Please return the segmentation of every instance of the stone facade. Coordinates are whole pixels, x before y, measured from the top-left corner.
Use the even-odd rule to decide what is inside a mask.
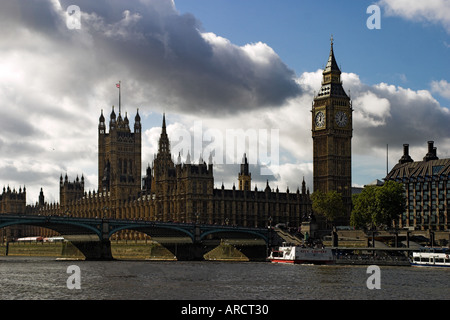
[[[401,228],[407,228],[415,230],[450,230],[450,222],[449,209],[450,203],[450,159],[439,159],[433,141],[428,141],[428,152],[425,156],[422,161],[414,161],[409,154],[409,145],[404,143],[403,150],[403,155],[398,162],[387,175],[385,179],[400,182],[404,185],[406,200],[406,210],[402,213],[397,225]]]
[[[352,114],[353,110],[350,98],[346,93],[344,89],[340,78],[341,72],[335,60],[333,48],[333,42],[331,42],[331,48],[327,64],[323,72],[323,78],[321,88],[315,97],[312,107],[313,168],[313,175],[314,191],[320,191],[326,193],[330,191],[336,191],[342,194],[345,205],[347,209],[347,218],[340,222],[346,224],[350,216],[351,208],[352,183],[351,176],[351,164]]]
[[[123,120],[119,112],[117,119],[113,109],[111,113],[108,134],[102,110],[99,120],[98,132],[99,136],[98,155],[98,191],[88,191],[84,190],[84,175],[70,182],[68,175],[60,176],[60,203],[46,204],[42,190],[38,204],[25,207],[25,196],[20,197],[20,208],[10,211],[11,206],[6,197],[0,201],[2,212],[25,212],[29,214],[74,216],[78,217],[152,220],[157,221],[192,222],[215,224],[263,227],[270,224],[285,223],[292,227],[299,227],[304,217],[309,216],[311,212],[311,202],[309,192],[303,179],[301,190],[291,193],[289,189],[284,192],[270,189],[268,181],[264,190],[251,189],[251,175],[248,162],[245,155],[238,175],[239,189],[214,188],[213,164],[200,160],[198,164],[191,163],[189,155],[183,164],[178,156],[177,164],[173,162],[170,150],[170,142],[166,130],[166,122],[164,114],[157,153],[152,165],[147,167],[145,176],[141,178],[141,125],[138,111],[135,118],[134,132],[131,132],[127,116]],[[133,232],[123,231],[117,236],[121,238],[141,238],[146,236]],[[41,229],[40,236],[53,236],[54,231]]]

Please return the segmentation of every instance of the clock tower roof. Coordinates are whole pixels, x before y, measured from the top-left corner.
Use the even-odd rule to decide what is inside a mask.
[[[340,78],[341,72],[339,68],[334,55],[333,44],[333,37],[331,37],[331,45],[330,52],[327,64],[323,72],[323,76],[322,85],[316,97],[317,98],[325,98],[334,97],[349,98],[344,89],[341,82]]]
[[[329,73],[331,72],[340,74],[341,72],[338,66],[334,55],[333,46],[333,37],[331,37],[331,45],[329,57],[324,71],[323,70],[323,74]]]

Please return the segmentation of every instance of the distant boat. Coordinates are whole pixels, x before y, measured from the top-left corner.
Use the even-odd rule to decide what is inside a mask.
[[[335,257],[331,248],[316,248],[291,245],[284,243],[277,249],[272,251],[267,259],[273,263],[303,264],[335,264]]]
[[[450,250],[447,248],[423,248],[419,251],[414,251],[411,259],[410,260],[411,266],[434,267],[450,267],[450,256],[449,258]]]
[[[27,237],[17,238],[16,241],[21,242],[34,242],[32,241],[36,242],[40,242],[43,241],[43,237],[39,236],[34,236],[36,237]]]
[[[62,237],[54,236],[56,237],[52,237],[44,238],[44,242],[62,242],[64,241],[64,237]]]

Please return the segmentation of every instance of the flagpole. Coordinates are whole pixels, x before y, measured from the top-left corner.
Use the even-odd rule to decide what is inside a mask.
[[[119,115],[121,111],[121,81],[119,81]]]

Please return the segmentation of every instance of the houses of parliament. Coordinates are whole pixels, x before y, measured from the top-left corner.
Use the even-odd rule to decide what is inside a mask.
[[[299,177],[299,187],[293,193],[288,189],[284,192],[272,189],[267,181],[264,191],[252,186],[252,180],[246,155],[243,155],[240,171],[236,173],[238,188],[225,189],[223,185],[217,189],[214,185],[214,165],[201,160],[194,165],[188,157],[183,164],[180,158],[174,163],[167,132],[165,115],[162,116],[162,123],[156,156],[142,178],[142,125],[138,109],[134,118],[134,124],[131,128],[127,114],[123,117],[120,111],[116,114],[113,106],[109,116],[108,126],[102,109],[98,123],[98,191],[85,191],[83,175],[71,181],[67,175],[60,175],[60,203],[46,204],[42,188],[37,205],[26,205],[26,189],[14,190],[4,189],[0,199],[0,213],[22,213],[46,215],[61,215],[121,219],[138,219],[158,221],[191,222],[261,227],[285,222],[296,229],[312,212],[310,193],[304,180]],[[347,204],[351,206],[351,159],[352,109],[350,100],[342,87],[340,72],[333,53],[333,41],[319,93],[315,96],[312,108],[312,124],[314,179],[314,189],[323,191],[336,190],[342,193]],[[126,229],[120,236],[128,237]],[[53,235],[52,230],[47,230],[48,235]]]
[[[56,204],[46,204],[42,188],[37,205],[25,206],[26,190],[5,190],[1,196],[1,213],[22,213],[46,215],[63,215],[92,218],[137,219],[158,221],[191,222],[261,227],[282,222],[294,226],[300,226],[303,217],[311,212],[310,194],[303,179],[301,190],[281,192],[272,190],[268,182],[264,190],[251,189],[251,174],[245,154],[237,177],[239,188],[225,189],[223,183],[221,188],[214,188],[213,164],[201,162],[197,164],[191,163],[188,156],[185,163],[173,163],[169,138],[166,131],[165,115],[163,114],[161,132],[158,144],[158,151],[151,167],[147,167],[145,176],[141,179],[141,126],[139,110],[136,114],[133,128],[131,130],[127,116],[115,115],[114,106],[110,114],[108,133],[103,111],[100,116],[98,127],[98,191],[85,192],[83,175],[70,182],[68,175],[60,176],[60,202]],[[124,230],[121,236],[129,237]],[[49,229],[47,235],[53,235]]]

